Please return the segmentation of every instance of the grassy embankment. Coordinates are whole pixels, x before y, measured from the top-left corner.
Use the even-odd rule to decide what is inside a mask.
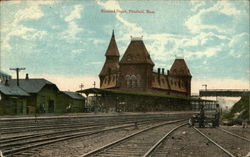
[[[250,95],[246,95],[242,97],[241,98],[238,102],[234,104],[229,113],[228,113],[224,115],[223,115],[222,119],[225,120],[231,120],[235,122],[233,123],[241,123],[242,121],[243,120],[250,119],[249,114],[250,106],[249,108],[250,104]]]

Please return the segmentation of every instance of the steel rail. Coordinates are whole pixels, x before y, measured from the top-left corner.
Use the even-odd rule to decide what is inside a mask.
[[[4,131],[7,130],[6,128],[2,129],[0,129],[1,134],[10,134],[23,132],[32,131],[38,131],[51,130],[55,130],[68,128],[72,128],[72,124],[70,123],[68,124],[64,123],[66,124],[59,124],[59,125],[55,127],[56,126],[51,126],[52,124],[49,126],[40,126],[40,124],[37,124],[31,127],[21,127],[19,131],[19,129],[12,128],[8,128],[8,131]],[[138,121],[138,120],[135,122],[148,122],[158,120],[165,120],[165,118],[153,118],[148,119],[148,118],[146,119],[142,119]],[[122,120],[114,121],[113,123],[109,123],[111,124],[115,123],[128,124],[126,123],[130,122],[132,123],[136,121],[132,119],[128,120],[130,121],[126,120]],[[96,126],[98,123],[98,125],[102,125],[102,123],[100,122],[97,123],[93,121],[92,123],[88,124],[84,123],[84,125],[89,126]],[[82,126],[82,123],[76,123],[75,122],[74,127],[81,126]],[[70,126],[68,125],[70,124]],[[35,129],[32,129],[33,128]]]
[[[87,136],[100,133],[107,131],[113,130],[120,129],[133,126],[135,125],[131,124],[127,126],[121,126],[113,128],[99,130],[97,131],[79,133],[71,135],[67,135],[58,137],[55,137],[47,139],[42,139],[35,141],[29,141],[24,143],[18,144],[14,144],[11,146],[23,146],[25,144],[32,144],[34,145],[32,145],[21,147],[14,149],[6,151],[3,151],[3,155],[7,156],[18,152],[24,151],[29,149],[38,147],[54,143],[59,142],[76,138],[80,137]],[[37,144],[34,144],[35,142]],[[39,142],[41,143],[38,143]]]
[[[29,149],[38,147],[54,143],[58,142],[72,139],[80,137],[87,136],[100,133],[107,131],[111,131],[113,130],[125,128],[134,126],[134,124],[129,123],[128,125],[115,127],[93,131],[79,133],[75,133],[71,135],[66,135],[58,137],[54,137],[47,139],[41,139],[34,141],[28,141],[23,143],[15,144],[11,145],[14,147],[15,146],[23,146],[18,148],[13,148],[15,149],[4,151],[3,149],[3,155],[7,156],[10,155],[14,154],[18,152],[22,152]],[[24,144],[29,144],[29,146],[24,146]],[[183,121],[183,119],[181,120],[174,120],[177,121]],[[170,123],[169,121],[168,123]]]
[[[147,131],[153,129],[169,124],[180,122],[185,120],[174,120],[176,121],[172,121],[161,124],[147,128],[136,132],[132,134],[117,140],[101,147],[87,153],[79,157],[87,157],[93,155],[95,155],[114,146],[123,142],[131,138],[131,137],[135,137],[134,136]]]
[[[144,157],[149,157],[156,149],[171,133],[175,131],[181,127],[182,127],[188,124],[189,123],[186,123],[182,124],[176,127],[171,130],[163,137],[153,146],[142,156]]]
[[[107,126],[104,124],[97,125],[99,124],[96,125],[92,125],[88,127],[78,127],[74,129],[71,129],[63,131],[57,131],[50,133],[40,133],[27,135],[21,136],[23,135],[18,136],[3,138],[2,137],[0,143],[0,147],[1,149],[1,144],[23,140],[35,138],[46,136],[53,135],[61,134],[71,132],[69,133],[74,132],[81,131],[89,129],[95,129]],[[152,120],[145,120],[137,121],[138,125],[139,124],[153,123],[156,120],[154,119],[150,119]],[[123,122],[120,123],[120,122],[114,125],[109,126],[111,127],[112,126],[126,124],[133,124],[136,122],[134,121],[127,121],[125,124],[123,120]],[[163,119],[158,119],[161,120]],[[62,128],[57,128],[60,129]],[[52,130],[54,130],[53,128]]]
[[[250,142],[250,140],[246,138],[239,135],[233,133],[222,128],[218,128],[221,130],[231,135],[239,138],[246,141]]]
[[[231,157],[237,157],[231,153],[216,142],[207,136],[198,129],[195,127],[192,128],[194,129],[199,133],[206,138],[215,145],[223,151],[228,155]]]

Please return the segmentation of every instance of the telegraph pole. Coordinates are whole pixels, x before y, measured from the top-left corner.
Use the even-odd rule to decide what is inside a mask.
[[[10,70],[15,70],[16,71],[17,81],[17,86],[19,86],[19,73],[21,70],[25,70],[25,68],[10,68]]]
[[[84,85],[81,83],[79,87],[81,90],[84,88]]]

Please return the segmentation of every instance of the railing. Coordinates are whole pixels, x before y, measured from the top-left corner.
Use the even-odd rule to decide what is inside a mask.
[[[218,96],[233,97],[238,97],[248,94],[250,94],[250,91],[247,89],[210,89],[208,90],[200,90],[199,93],[200,96]]]

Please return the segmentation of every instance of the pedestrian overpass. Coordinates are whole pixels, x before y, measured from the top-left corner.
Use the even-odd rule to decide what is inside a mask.
[[[241,97],[241,96],[250,94],[250,91],[247,89],[208,89],[204,90],[200,90],[199,92],[199,96],[202,97]]]

